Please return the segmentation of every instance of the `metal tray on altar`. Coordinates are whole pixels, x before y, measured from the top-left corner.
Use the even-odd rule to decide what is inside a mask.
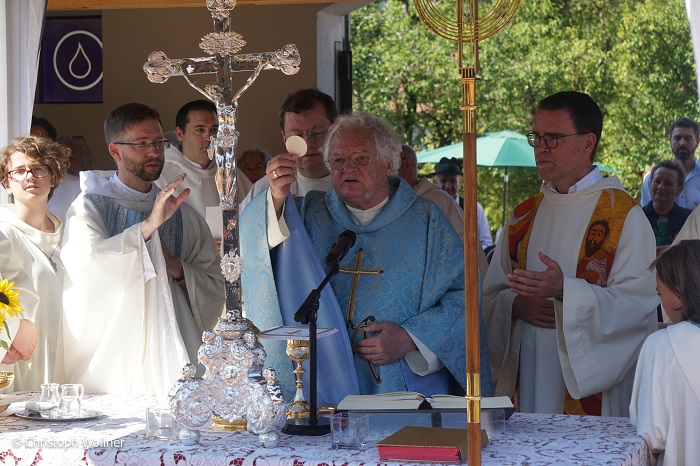
[[[38,412],[31,411],[27,414],[19,413],[15,413],[14,415],[21,418],[37,421],[60,422],[71,422],[91,420],[104,416],[104,413],[94,410],[86,409],[81,412],[81,415],[63,415],[59,414],[52,416],[44,417]]]

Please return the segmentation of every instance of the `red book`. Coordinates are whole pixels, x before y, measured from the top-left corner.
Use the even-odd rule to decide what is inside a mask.
[[[468,446],[467,429],[406,426],[390,436],[377,443],[378,452],[381,460],[386,461],[396,460],[403,461],[414,461],[448,463],[460,463],[465,457]],[[482,430],[482,448],[488,441],[486,432]]]
[[[400,461],[414,461],[448,463],[461,463],[462,458],[460,449],[454,447],[438,448],[411,446],[378,446],[379,457],[383,461],[399,460]]]

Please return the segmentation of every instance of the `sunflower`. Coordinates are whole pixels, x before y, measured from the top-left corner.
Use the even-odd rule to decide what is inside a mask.
[[[11,317],[17,316],[19,312],[24,312],[20,305],[18,296],[20,291],[16,290],[13,290],[14,282],[9,282],[5,279],[0,281],[0,318],[3,322],[6,316]]]
[[[18,313],[24,311],[19,304],[19,290],[13,290],[14,282],[9,283],[6,279],[0,281],[0,329],[4,328],[6,335],[10,336],[9,328],[6,322],[6,317],[14,317],[18,315]],[[9,352],[9,346],[7,342],[1,339],[0,340],[0,347]]]

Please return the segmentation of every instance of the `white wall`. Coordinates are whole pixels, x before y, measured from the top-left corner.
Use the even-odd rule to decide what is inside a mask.
[[[114,165],[106,150],[102,127],[105,116],[114,108],[127,102],[140,102],[156,108],[161,114],[165,131],[173,129],[176,112],[185,102],[202,98],[201,94],[189,86],[183,78],[175,77],[162,84],[153,84],[147,79],[142,67],[151,51],[164,51],[169,58],[207,56],[198,46],[201,37],[214,30],[209,10],[204,8],[191,8],[122,10],[106,10],[102,12],[104,85],[104,103],[82,104],[35,104],[34,114],[49,119],[58,130],[59,136],[84,135],[93,153],[93,168],[112,169]],[[303,87],[314,87],[317,83],[316,32],[317,12],[325,8],[327,4],[285,6],[239,6],[232,11],[232,26],[248,43],[239,53],[273,51],[288,43],[295,43],[301,52],[301,70],[297,75],[287,76],[277,71],[265,71],[239,100],[239,152],[251,146],[261,146],[274,154],[284,150],[277,121],[279,106],[288,94]],[[240,87],[248,77],[248,73],[241,73],[234,86]],[[198,82],[206,82],[202,76]]]

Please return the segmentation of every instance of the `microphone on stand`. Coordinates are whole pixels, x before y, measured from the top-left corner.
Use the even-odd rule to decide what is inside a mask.
[[[289,419],[281,431],[290,435],[324,435],[330,432],[329,419],[319,419],[317,413],[317,312],[319,308],[319,300],[321,292],[333,276],[339,272],[339,263],[354,245],[356,240],[356,234],[349,229],[340,234],[327,256],[325,261],[329,270],[323,280],[316,289],[312,290],[295,314],[294,319],[304,325],[309,325],[309,350],[310,358],[309,371],[310,391],[309,402],[309,419]]]
[[[309,324],[311,313],[317,311],[319,307],[318,302],[322,290],[332,277],[338,273],[339,269],[339,263],[353,246],[356,240],[356,235],[353,231],[347,230],[340,234],[338,238],[331,248],[325,260],[326,264],[329,269],[328,273],[317,289],[312,290],[295,314],[294,319],[304,325]]]
[[[327,266],[329,267],[340,262],[354,245],[356,240],[356,234],[350,230],[346,230],[340,234],[337,240],[333,245],[325,260]]]

